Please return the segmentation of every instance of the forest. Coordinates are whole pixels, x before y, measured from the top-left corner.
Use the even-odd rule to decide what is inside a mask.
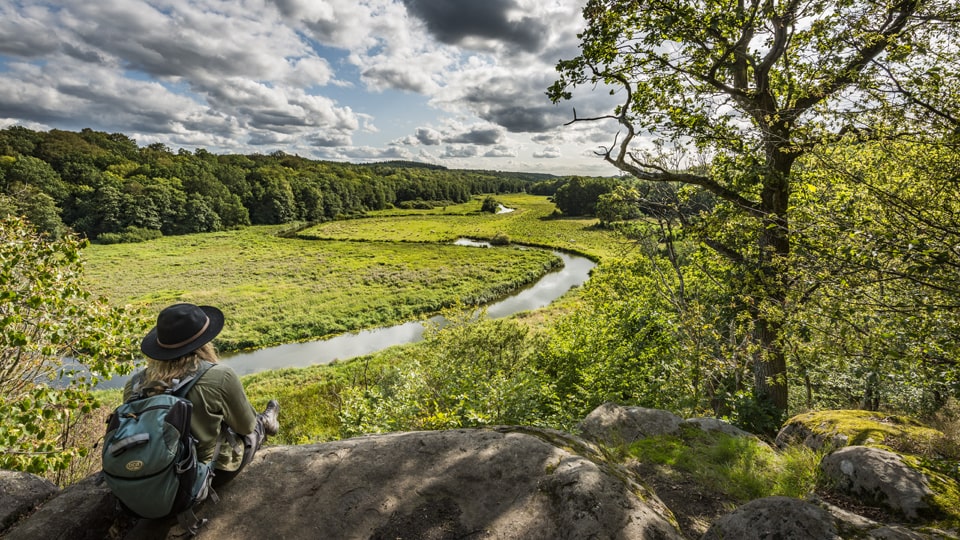
[[[545,175],[488,171],[453,170],[409,162],[393,162],[361,165],[315,161],[277,151],[269,155],[215,155],[203,150],[174,152],[160,143],[140,148],[130,137],[85,129],[79,132],[56,130],[39,132],[15,126],[0,130],[0,210],[25,215],[42,230],[57,235],[68,229],[100,243],[135,241],[167,235],[220,231],[250,225],[290,223],[296,221],[318,222],[347,217],[395,206],[413,208],[466,202],[473,194],[522,192],[532,182],[543,179]]]

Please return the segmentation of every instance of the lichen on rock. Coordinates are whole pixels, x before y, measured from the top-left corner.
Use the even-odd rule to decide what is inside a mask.
[[[943,437],[943,433],[906,416],[885,414],[880,412],[859,410],[825,410],[801,414],[793,417],[786,422],[776,438],[777,446],[782,447],[791,444],[803,444],[815,450],[824,450],[851,445],[874,446],[886,446],[898,451],[913,453],[922,448],[928,448],[932,442]]]

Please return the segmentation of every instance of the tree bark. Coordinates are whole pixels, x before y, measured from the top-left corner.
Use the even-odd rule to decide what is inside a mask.
[[[768,166],[761,193],[761,207],[765,215],[759,237],[758,262],[756,269],[759,281],[758,300],[754,307],[755,335],[760,348],[754,370],[756,395],[762,400],[766,400],[785,416],[788,409],[788,395],[786,358],[782,338],[782,315],[786,302],[788,286],[787,275],[783,267],[790,255],[788,212],[791,190],[790,174],[798,154],[779,141],[791,141],[791,131],[789,125],[783,121],[764,133],[766,139],[765,152]]]

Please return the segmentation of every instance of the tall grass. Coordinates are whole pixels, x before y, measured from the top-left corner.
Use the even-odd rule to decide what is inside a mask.
[[[775,450],[765,443],[752,437],[736,437],[717,432],[704,433],[697,430],[685,430],[680,436],[664,435],[643,439],[632,444],[629,449],[630,455],[643,462],[665,465],[690,474],[700,483],[742,502],[768,496],[780,495],[802,498],[815,491],[820,455],[802,446],[792,446],[782,451]]]

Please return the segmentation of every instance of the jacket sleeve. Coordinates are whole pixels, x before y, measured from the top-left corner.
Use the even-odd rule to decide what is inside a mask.
[[[220,388],[222,407],[223,421],[239,435],[247,435],[254,431],[257,419],[257,413],[248,399],[238,376],[231,368],[223,365],[220,369],[222,377]]]

